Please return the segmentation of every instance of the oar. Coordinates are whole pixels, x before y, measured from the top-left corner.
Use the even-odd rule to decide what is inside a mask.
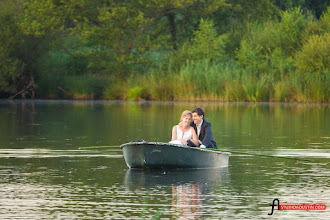
[[[253,153],[246,152],[240,151],[235,151],[224,149],[217,149],[205,148],[206,150],[217,151],[228,152],[236,154],[243,154],[256,156],[269,157],[274,157],[278,158],[291,159],[303,161],[310,161],[312,160],[302,158],[287,156],[281,156],[265,154]],[[81,147],[78,149],[94,149],[111,148],[118,148],[121,146],[91,146],[89,147]]]
[[[81,147],[77,148],[80,150],[87,149],[93,149],[108,148],[118,148],[121,146],[91,146],[89,147]]]
[[[244,154],[257,156],[270,157],[274,157],[288,159],[292,159],[304,161],[310,161],[312,160],[302,158],[287,156],[281,156],[265,154],[253,153],[239,151],[235,151],[224,149],[211,149],[207,148],[207,150],[220,151],[233,153],[238,154]]]

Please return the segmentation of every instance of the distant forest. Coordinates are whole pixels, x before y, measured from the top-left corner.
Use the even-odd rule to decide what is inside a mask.
[[[117,100],[204,101],[289,102],[330,102],[330,0],[89,0],[8,0],[0,2],[0,98],[63,99],[94,99]]]

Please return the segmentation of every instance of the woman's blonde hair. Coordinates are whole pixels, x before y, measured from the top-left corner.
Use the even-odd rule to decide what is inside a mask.
[[[183,111],[183,113],[181,115],[181,122],[182,120],[182,119],[188,115],[192,118],[192,112],[188,110],[187,110]]]

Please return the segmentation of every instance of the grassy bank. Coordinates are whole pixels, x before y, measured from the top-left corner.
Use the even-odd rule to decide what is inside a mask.
[[[238,65],[233,62],[229,62],[225,64],[205,60],[202,62],[189,62],[181,68],[179,72],[173,71],[155,70],[143,75],[132,75],[125,79],[107,78],[93,75],[71,76],[60,78],[52,77],[44,78],[40,85],[39,90],[40,98],[93,99],[120,100],[127,100],[131,101],[140,100],[183,101],[237,101],[260,102],[330,102],[329,96],[330,78],[329,72],[324,73],[325,78],[320,75],[307,74],[306,77],[302,77],[294,72],[278,78],[271,74],[262,74],[257,77],[253,74],[245,70],[240,69]]]
[[[121,99],[132,100],[142,100],[147,99],[154,100],[217,101],[238,101],[261,102],[330,102],[329,96],[330,78],[328,72],[325,79],[317,75],[304,78],[294,73],[289,76],[284,76],[278,79],[270,74],[263,74],[258,77],[253,74],[241,69],[234,63],[221,64],[208,61],[200,63],[188,63],[178,72],[163,73],[161,72],[150,73],[144,76],[135,76],[130,79],[120,89]]]

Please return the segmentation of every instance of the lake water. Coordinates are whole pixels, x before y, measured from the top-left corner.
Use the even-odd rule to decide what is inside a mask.
[[[0,104],[0,219],[244,219],[330,219],[330,105],[308,104],[200,103],[145,102],[141,103],[129,102],[91,101],[10,101],[2,100]],[[119,145],[133,140],[142,139],[149,141],[166,142],[170,140],[172,126],[179,122],[181,111],[202,105],[206,112],[206,119],[211,122],[215,139],[220,147],[224,149],[281,156],[291,156],[308,159],[310,161],[298,161],[291,159],[255,156],[243,154],[231,154],[228,168],[197,170],[146,171],[128,170],[120,149],[78,150],[79,147],[108,145]],[[275,209],[273,215],[268,215],[271,211],[271,205],[274,199],[279,199],[280,204],[327,204],[326,211],[284,211]]]

